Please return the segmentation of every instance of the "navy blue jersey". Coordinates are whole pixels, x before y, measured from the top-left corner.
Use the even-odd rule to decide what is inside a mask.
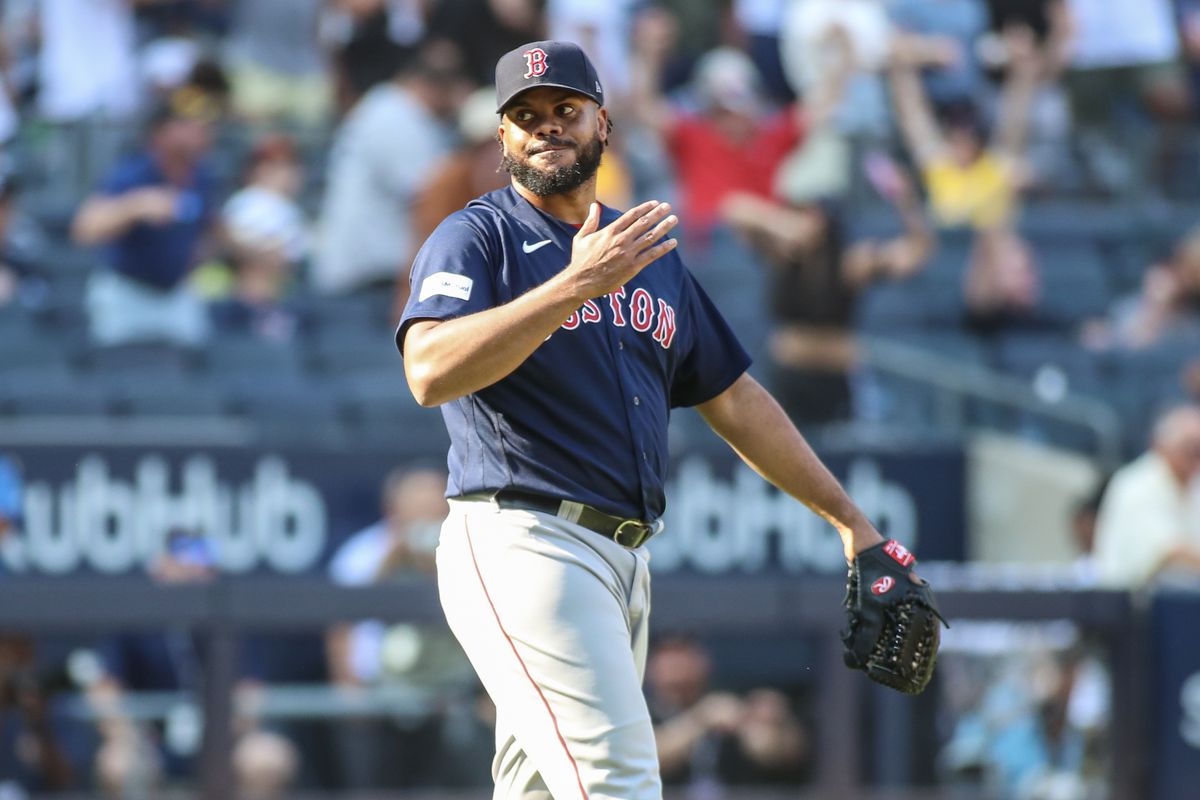
[[[670,408],[704,403],[729,387],[749,367],[749,356],[674,250],[647,267],[617,292],[586,302],[513,373],[491,386],[441,406],[450,439],[448,496],[513,487],[589,504],[613,515],[653,520],[665,509],[664,484],[667,462],[667,427]],[[510,187],[482,196],[443,221],[420,249],[411,272],[411,295],[396,334],[400,349],[409,323],[420,319],[452,319],[502,305],[550,279],[569,263],[575,227],[539,211]],[[600,226],[612,223],[621,213],[604,207]]]

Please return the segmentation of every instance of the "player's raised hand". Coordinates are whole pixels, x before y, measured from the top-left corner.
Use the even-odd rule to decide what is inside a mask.
[[[573,240],[571,261],[567,269],[580,295],[589,300],[616,290],[656,259],[673,249],[677,243],[675,239],[662,239],[679,222],[667,203],[648,201],[629,210],[608,226],[599,228],[600,204],[593,203],[583,224]]]

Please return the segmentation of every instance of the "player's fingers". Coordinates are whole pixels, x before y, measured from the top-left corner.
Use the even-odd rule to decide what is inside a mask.
[[[672,207],[667,203],[660,203],[632,223],[620,236],[627,242],[639,240],[659,222],[670,213]]]
[[[644,234],[638,237],[636,241],[637,249],[642,249],[657,242],[678,224],[678,218],[674,215],[670,215],[660,221],[652,228]]]
[[[640,204],[630,209],[623,214],[608,227],[614,233],[621,233],[644,216],[646,214],[661,204],[657,201],[652,200]]]
[[[598,229],[600,214],[600,206],[598,202],[594,202],[590,204],[588,214],[576,235],[576,238],[592,234]]]
[[[641,252],[634,261],[635,268],[639,271],[654,261],[672,250],[677,246],[678,240],[670,238]]]

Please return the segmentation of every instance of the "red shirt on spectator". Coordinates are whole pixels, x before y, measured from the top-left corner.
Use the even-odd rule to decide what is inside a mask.
[[[728,139],[711,119],[701,115],[681,114],[672,121],[666,133],[667,146],[675,163],[683,207],[681,218],[688,227],[697,230],[709,230],[717,220],[720,205],[730,192],[744,191],[768,198],[772,196],[774,174],[782,161],[801,141],[804,130],[795,108],[788,108],[763,120],[750,137],[741,142]]]

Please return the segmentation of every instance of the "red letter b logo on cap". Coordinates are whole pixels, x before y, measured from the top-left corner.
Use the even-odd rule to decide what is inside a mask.
[[[546,52],[540,48],[534,48],[523,53],[527,66],[527,70],[523,77],[527,79],[529,78],[542,76],[546,71],[548,66]]]

